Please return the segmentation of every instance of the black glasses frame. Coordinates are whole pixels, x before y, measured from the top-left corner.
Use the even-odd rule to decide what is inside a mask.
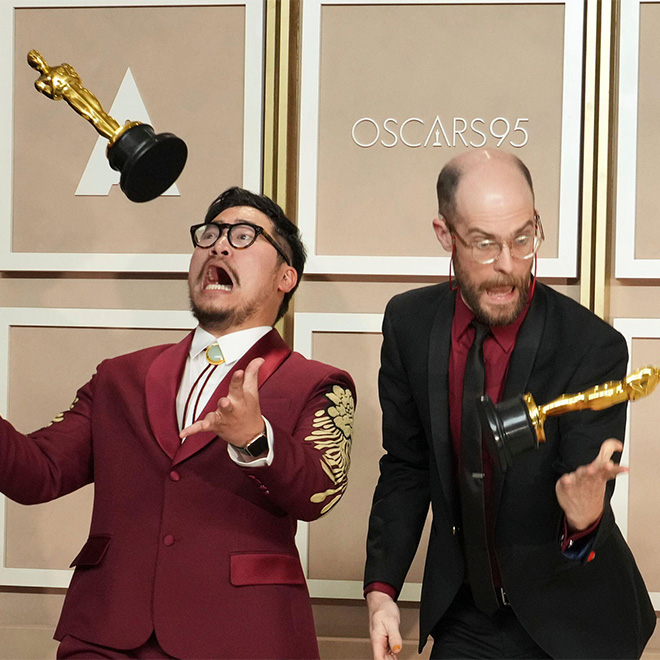
[[[203,249],[211,249],[223,235],[226,228],[227,230],[227,238],[230,245],[235,249],[241,250],[246,249],[253,245],[259,235],[263,235],[266,240],[270,242],[288,266],[292,265],[290,259],[270,234],[262,227],[253,223],[245,221],[233,224],[227,223],[221,223],[209,222],[197,224],[190,227],[190,233],[194,247],[199,247]],[[240,246],[236,245],[232,240],[232,235],[233,229],[242,226],[248,226],[254,230],[255,234],[253,240],[246,245]],[[199,228],[210,226],[217,227],[219,231],[218,236],[210,245],[203,246],[198,243],[196,239],[196,234]]]

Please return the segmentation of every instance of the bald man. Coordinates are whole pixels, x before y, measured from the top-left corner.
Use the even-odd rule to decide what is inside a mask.
[[[397,598],[418,545],[430,504],[432,523],[421,597],[419,650],[433,637],[432,658],[638,658],[653,630],[656,616],[639,572],[609,507],[616,475],[625,470],[616,461],[622,446],[626,408],[620,405],[600,412],[580,412],[547,421],[547,441],[539,451],[523,455],[504,476],[480,444],[479,426],[472,415],[478,399],[462,398],[473,380],[475,355],[483,354],[486,393],[495,402],[528,392],[541,403],[626,375],[627,349],[622,336],[579,304],[534,280],[531,270],[544,235],[529,172],[518,157],[487,149],[471,151],[447,163],[437,181],[439,215],[432,224],[439,243],[452,254],[455,281],[408,292],[391,299],[385,314],[379,384],[383,421],[383,455],[370,518],[365,579],[374,660],[396,657],[402,646]],[[468,469],[476,454],[479,468]],[[475,500],[484,514],[475,514]]]

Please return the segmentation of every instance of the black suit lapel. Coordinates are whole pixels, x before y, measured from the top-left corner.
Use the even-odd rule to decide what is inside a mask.
[[[504,392],[503,401],[523,394],[528,391],[530,377],[538,351],[546,322],[547,310],[547,303],[546,294],[542,285],[537,282],[536,290],[528,312],[520,328],[510,362]],[[496,470],[493,475],[493,492],[495,499],[495,510],[498,510],[504,478],[502,474]]]
[[[535,294],[527,314],[520,328],[510,362],[504,394],[505,400],[527,392],[528,383],[536,357],[545,325],[547,308],[545,291],[541,285],[537,283]]]
[[[429,382],[429,404],[432,440],[441,483],[449,511],[454,511],[454,480],[453,467],[454,463],[449,424],[448,373],[451,342],[451,330],[453,319],[456,293],[447,287],[442,292],[431,328],[429,343],[429,362],[428,366]]]

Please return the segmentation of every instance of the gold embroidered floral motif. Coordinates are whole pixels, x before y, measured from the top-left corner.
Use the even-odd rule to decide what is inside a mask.
[[[321,515],[327,513],[340,499],[347,486],[347,475],[350,464],[350,454],[355,406],[352,392],[335,384],[332,390],[325,395],[330,402],[326,409],[316,412],[313,424],[314,430],[305,440],[314,442],[314,447],[322,452],[321,466],[335,487],[311,496],[310,501],[314,503],[320,503],[332,498],[321,510]]]
[[[61,422],[64,418],[65,412],[60,412],[62,413],[57,414],[53,420],[49,423],[49,426],[55,423]],[[79,400],[77,396],[72,403],[69,409],[70,410],[72,409]]]

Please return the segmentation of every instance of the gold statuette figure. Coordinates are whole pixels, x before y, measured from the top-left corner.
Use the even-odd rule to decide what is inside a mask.
[[[106,112],[94,94],[84,87],[81,79],[75,68],[66,62],[51,68],[37,50],[31,49],[27,57],[28,64],[42,74],[35,82],[35,88],[50,99],[57,100],[63,99],[80,115],[92,124],[100,135],[109,140],[107,155],[111,167],[121,173],[120,186],[128,198],[136,202],[148,201],[160,195],[172,185],[184,167],[187,156],[187,147],[181,139],[169,133],[156,135],[151,126],[135,121],[128,122],[122,126]]]
[[[566,394],[545,405],[538,407],[530,393],[494,405],[488,396],[482,397],[480,404],[483,439],[488,445],[493,457],[498,456],[502,469],[506,470],[512,463],[515,456],[537,447],[546,440],[544,426],[546,418],[580,410],[602,410],[618,404],[639,399],[653,392],[660,381],[660,368],[647,366],[630,374],[620,381],[610,381],[576,394]]]
[[[37,70],[42,74],[35,82],[35,89],[54,100],[64,99],[74,110],[92,124],[101,135],[109,140],[113,140],[121,130],[120,124],[104,111],[98,99],[87,89],[83,86],[81,78],[73,67],[66,63],[53,67],[49,67],[39,52],[33,49],[28,52],[28,62],[31,67]]]
[[[648,366],[626,376],[622,381],[613,381],[598,385],[586,391],[571,395],[564,395],[545,405],[538,407],[530,393],[525,394],[523,398],[527,406],[539,442],[545,442],[544,425],[546,417],[562,415],[567,412],[587,409],[592,410],[601,410],[626,401],[639,399],[651,393],[656,387],[660,379],[660,368]]]

